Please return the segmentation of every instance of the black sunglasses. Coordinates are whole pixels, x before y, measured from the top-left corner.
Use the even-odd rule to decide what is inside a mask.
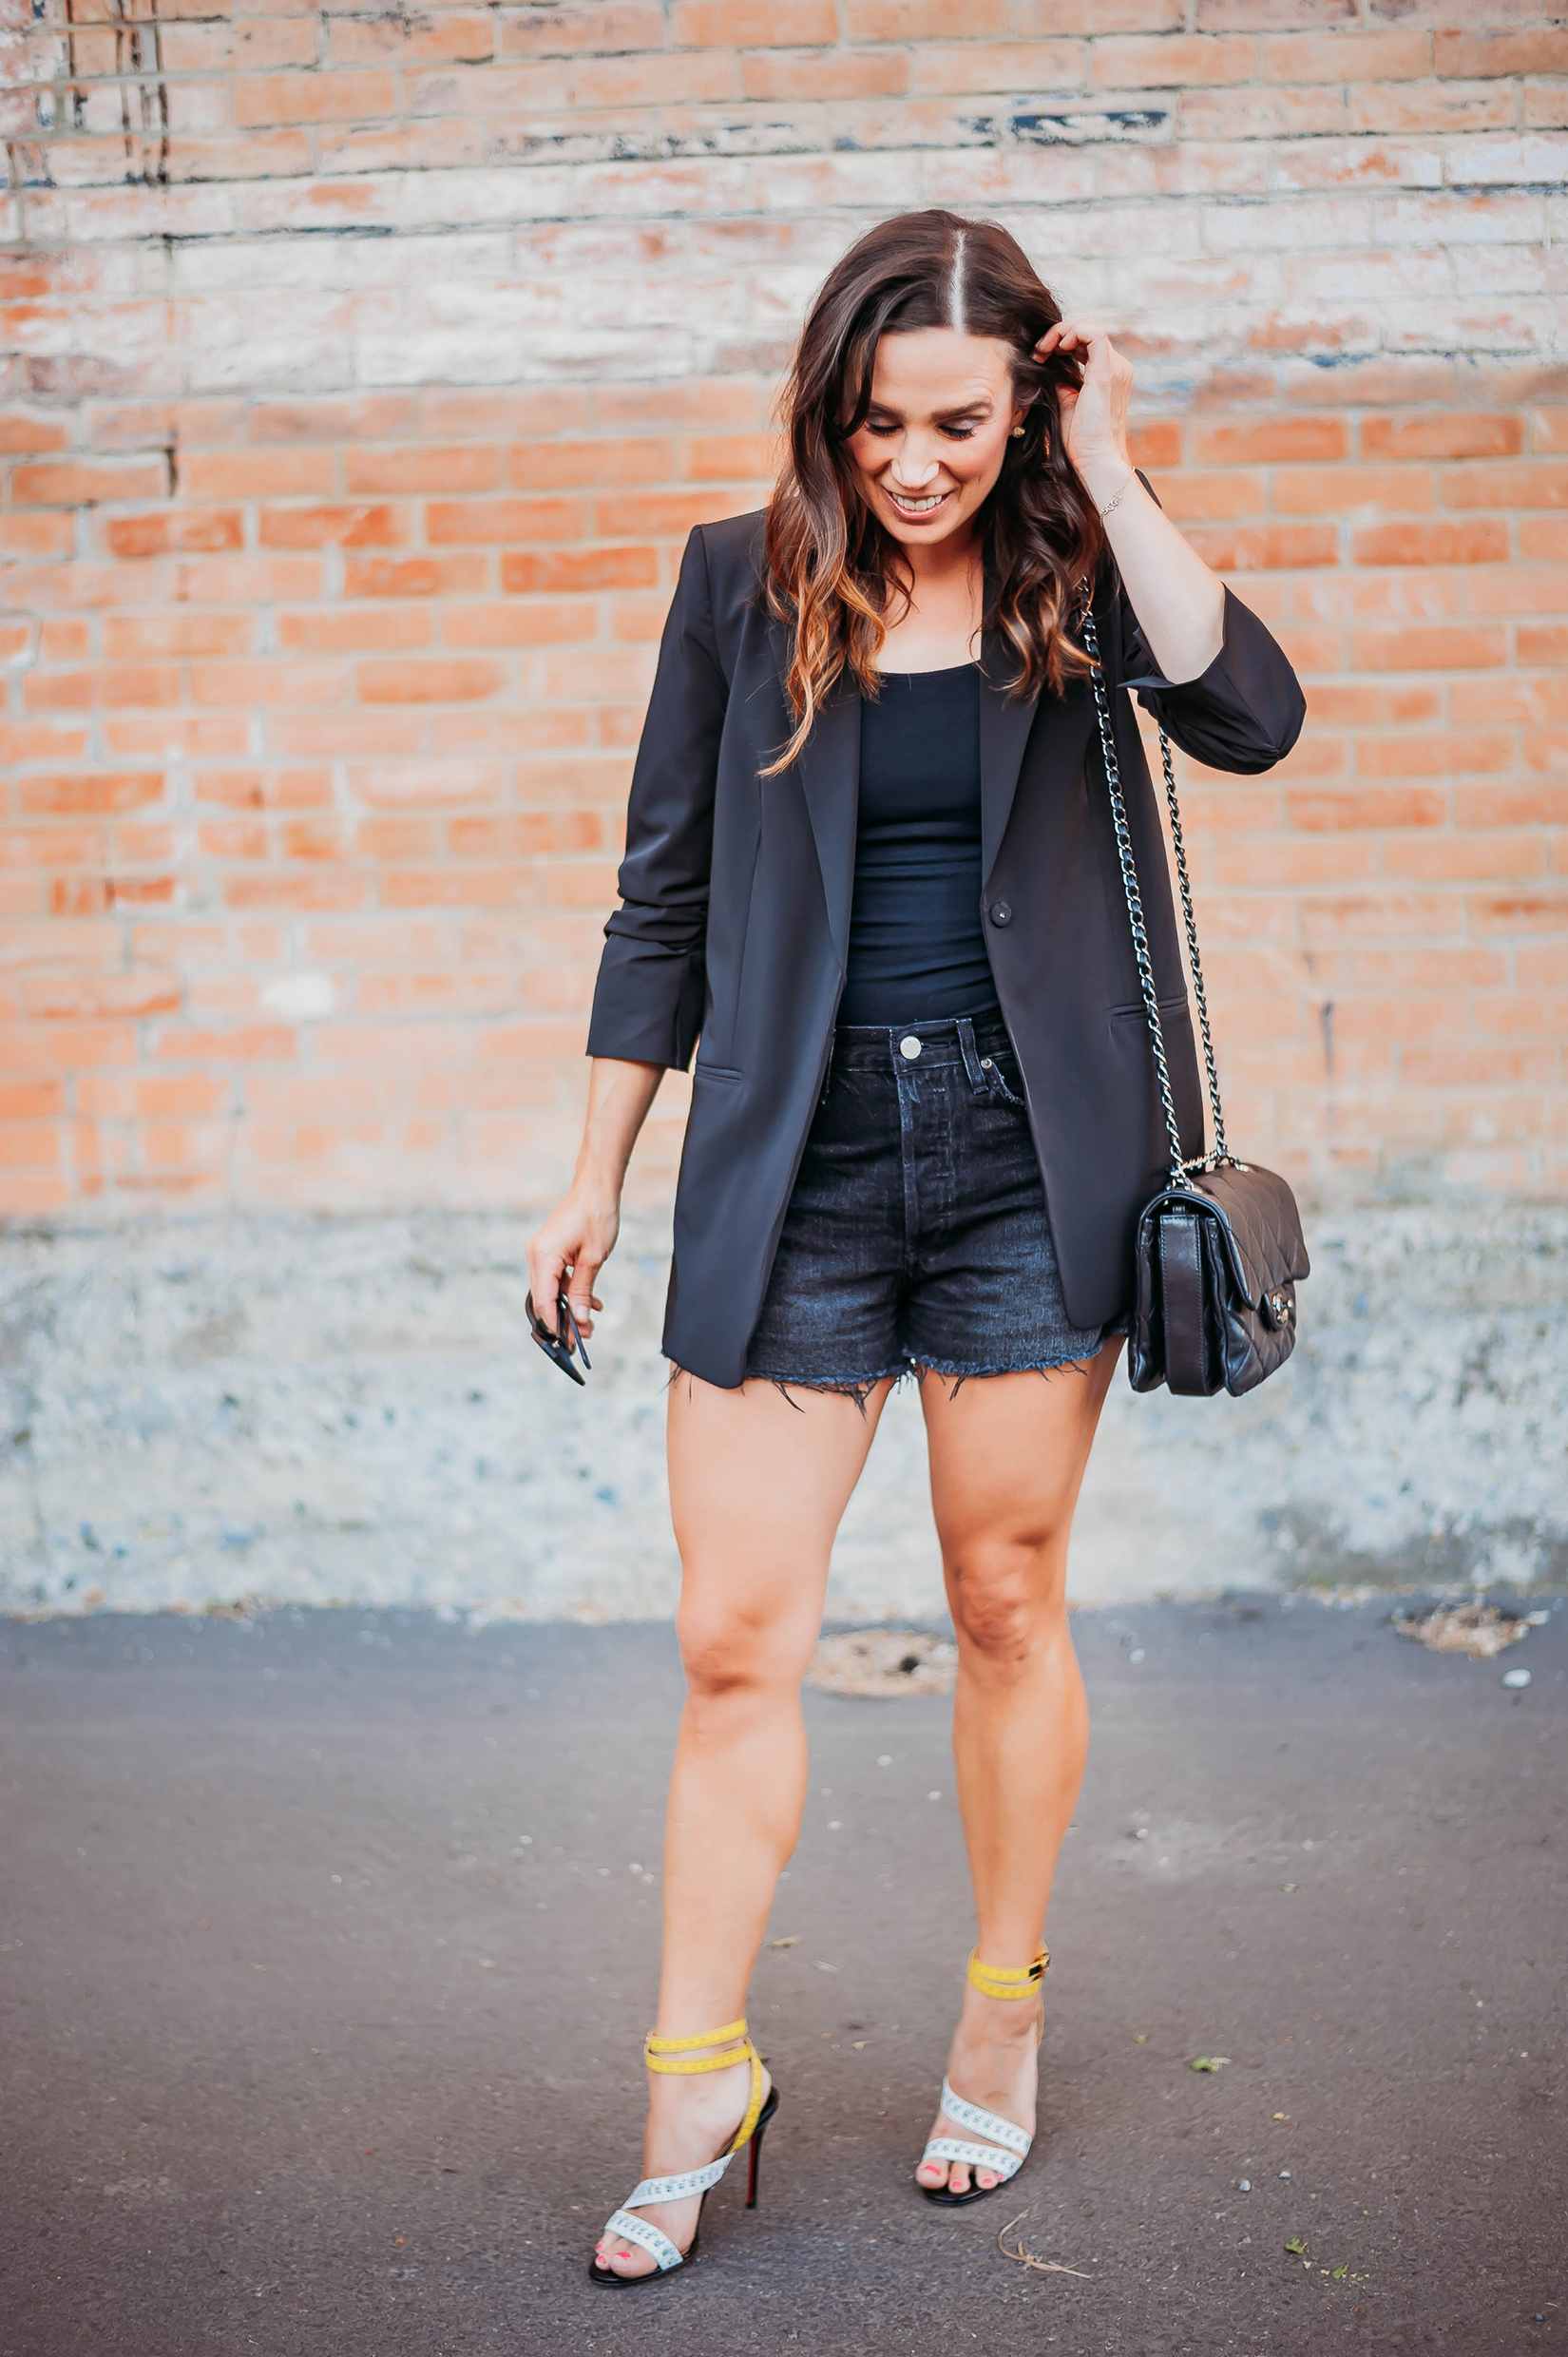
[[[537,1313],[530,1291],[526,1297],[526,1309],[533,1340],[551,1361],[577,1385],[583,1386],[584,1376],[573,1363],[574,1352],[580,1356],[583,1370],[591,1370],[591,1364],[564,1290],[557,1294],[557,1330],[553,1333],[544,1323]]]

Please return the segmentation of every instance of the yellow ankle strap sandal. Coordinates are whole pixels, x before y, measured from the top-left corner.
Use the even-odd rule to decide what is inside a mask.
[[[980,1960],[978,1948],[971,1951],[966,1967],[966,1979],[982,1994],[994,1999],[1014,2002],[1033,1997],[1039,1992],[1050,1962],[1048,1951],[1042,1946],[1029,1965],[1021,1967],[990,1966]]]
[[[642,2249],[657,2261],[654,2271],[628,2277],[591,2260],[588,2274],[595,2284],[624,2289],[661,2282],[697,2253],[698,2231],[684,2251],[650,2222],[637,2214],[641,2207],[700,2196],[701,2201],[724,2175],[733,2156],[750,2144],[746,2208],[756,2207],[761,2145],[765,2132],[778,2106],[777,2088],[764,2089],[764,2069],[743,2018],[717,2029],[693,2036],[664,2039],[649,2032],[643,2043],[646,2067],[656,2074],[692,2076],[731,2068],[744,2060],[751,2066],[747,2106],[735,2137],[717,2159],[703,2168],[641,2181],[606,2223],[605,2230]]]
[[[985,2143],[950,2137],[936,2137],[926,2145],[921,2165],[933,2161],[965,2163],[974,2172],[983,2169],[996,2176],[996,2184],[984,2187],[973,2181],[967,2190],[954,2194],[946,2187],[923,2187],[927,2199],[940,2206],[963,2206],[985,2197],[1016,2175],[1031,2149],[1032,2137],[1017,2125],[956,2095],[945,2076],[940,2107],[947,2117]],[[966,1976],[982,1995],[1005,2002],[1020,2002],[1037,1997],[1049,1964],[1049,1952],[1042,1946],[1027,1967],[991,1966],[980,1960],[978,1949],[971,1951]],[[1038,2031],[1042,2034],[1042,2010]]]

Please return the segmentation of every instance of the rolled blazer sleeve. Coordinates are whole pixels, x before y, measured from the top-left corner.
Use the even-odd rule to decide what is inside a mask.
[[[706,991],[705,960],[716,781],[728,689],[715,637],[705,547],[700,527],[689,536],[660,646],[656,677],[634,770],[629,800],[626,851],[617,879],[621,904],[608,919],[590,1023],[587,1054],[682,1068],[689,1064],[703,1020]]]
[[[1306,717],[1306,702],[1293,668],[1268,628],[1227,586],[1224,590],[1223,640],[1220,651],[1203,673],[1186,681],[1173,682],[1163,677],[1123,586],[1119,592],[1120,681],[1164,725],[1173,740],[1194,757],[1217,770],[1241,774],[1259,774],[1284,757],[1295,743]]]

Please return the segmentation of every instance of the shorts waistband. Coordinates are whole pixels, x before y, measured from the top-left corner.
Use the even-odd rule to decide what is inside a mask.
[[[982,1059],[1011,1050],[1011,1041],[1001,1013],[995,1010],[971,1018],[949,1018],[888,1026],[839,1025],[832,1036],[830,1069],[838,1071],[963,1065],[967,1064],[961,1025],[969,1032],[975,1053]],[[916,1053],[907,1054],[901,1044],[907,1040],[919,1042]]]

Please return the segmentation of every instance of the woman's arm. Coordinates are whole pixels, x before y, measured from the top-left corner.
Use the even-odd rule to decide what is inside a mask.
[[[1073,354],[1086,362],[1081,389],[1061,388],[1059,398],[1068,456],[1098,509],[1115,503],[1102,522],[1126,592],[1165,680],[1176,685],[1202,675],[1221,650],[1224,633],[1224,587],[1138,478],[1127,450],[1128,410],[1135,371],[1114,346],[1107,329],[1095,323],[1061,321],[1034,348],[1037,362],[1058,351]]]
[[[1060,349],[1080,349],[1087,354],[1082,390],[1064,389],[1060,396],[1068,454],[1098,508],[1112,508],[1103,521],[1121,586],[1117,611],[1121,642],[1120,684],[1132,690],[1181,748],[1210,767],[1239,775],[1265,771],[1290,753],[1306,717],[1305,698],[1289,661],[1264,623],[1222,584],[1164,514],[1152,491],[1134,469],[1126,446],[1127,411],[1134,372],[1100,326],[1062,322],[1036,346],[1037,359]]]
[[[591,1063],[588,1104],[583,1136],[570,1190],[526,1247],[536,1314],[554,1332],[557,1296],[564,1278],[573,1317],[585,1337],[593,1334],[592,1313],[603,1306],[593,1293],[594,1280],[617,1241],[621,1192],[632,1148],[654,1101],[666,1066],[595,1057]]]

